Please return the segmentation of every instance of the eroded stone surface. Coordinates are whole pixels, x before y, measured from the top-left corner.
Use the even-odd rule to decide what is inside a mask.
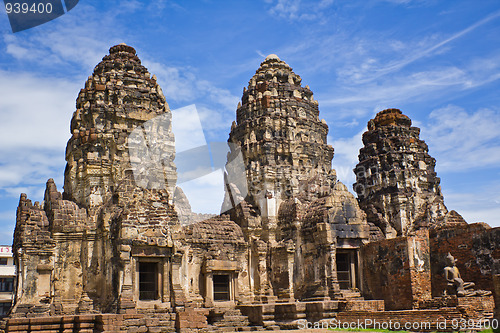
[[[281,201],[299,193],[299,183],[317,175],[328,176],[331,172],[331,160],[333,156],[333,149],[326,141],[328,127],[325,122],[319,119],[318,103],[314,100],[312,91],[307,87],[301,87],[301,78],[293,72],[290,66],[276,56],[270,55],[261,65],[244,90],[241,102],[237,108],[236,121],[232,125],[229,141],[241,149],[244,159],[249,196],[247,198],[249,202],[263,217],[271,219],[275,217]],[[232,151],[229,160],[238,152],[231,145]],[[270,206],[267,199],[273,198],[274,205]],[[226,198],[226,205],[230,204]]]
[[[147,189],[168,189],[172,198],[177,176],[173,161],[175,156],[174,138],[171,128],[171,114],[161,89],[137,56],[134,48],[126,45],[118,45],[110,48],[110,53],[98,64],[80,92],[76,102],[76,108],[71,121],[71,137],[67,144],[66,155],[67,164],[65,172],[64,197],[88,208],[104,204],[109,194],[125,186],[124,181],[133,175],[134,184]],[[137,149],[129,150],[130,145],[135,145]],[[147,162],[146,156],[153,159]],[[136,171],[130,175],[131,168]]]
[[[368,131],[363,134],[363,141],[364,147],[359,150],[359,162],[354,170],[356,174],[356,182],[353,186],[358,195],[360,206],[366,212],[368,220],[381,228],[387,238],[406,235],[414,230],[435,226],[441,224],[447,212],[442,193],[439,185],[440,181],[435,172],[435,159],[428,154],[428,147],[419,137],[420,129],[411,125],[411,120],[398,109],[388,109],[378,113],[375,118],[368,122]]]

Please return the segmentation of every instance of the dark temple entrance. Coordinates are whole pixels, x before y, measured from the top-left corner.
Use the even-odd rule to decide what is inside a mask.
[[[357,252],[354,250],[341,250],[337,252],[336,256],[337,270],[337,274],[339,285],[341,290],[346,290],[356,288],[358,287],[357,276]]]
[[[158,290],[158,263],[154,262],[139,262],[139,300],[157,300],[159,295]]]

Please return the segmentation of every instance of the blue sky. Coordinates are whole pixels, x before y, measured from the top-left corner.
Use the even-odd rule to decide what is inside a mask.
[[[157,76],[171,109],[196,104],[206,141],[226,141],[243,88],[267,54],[276,53],[294,69],[311,88],[319,102],[320,117],[325,119],[330,127],[329,142],[335,149],[333,165],[342,181],[351,189],[354,178],[353,169],[367,122],[380,110],[391,107],[402,109],[421,130],[421,138],[428,143],[431,155],[437,159],[437,170],[448,208],[457,210],[470,222],[481,221],[500,227],[500,1],[377,0],[349,1],[332,0],[174,1],[101,1],[81,0],[75,8],[58,19],[34,28],[13,34],[4,11],[0,18],[0,244],[11,244],[19,193],[24,192],[34,201],[42,201],[46,179],[53,178],[62,191],[65,146],[69,136],[69,121],[74,110],[77,94],[94,67],[113,45],[124,42],[135,47],[145,66]],[[195,210],[205,212],[218,212],[222,199],[219,173],[183,185]],[[184,142],[183,133],[176,133],[179,146]]]

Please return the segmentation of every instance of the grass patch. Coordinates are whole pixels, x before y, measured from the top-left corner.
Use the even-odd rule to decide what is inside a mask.
[[[347,329],[328,329],[334,332],[372,332],[391,333],[409,333],[409,331],[395,331],[387,330],[367,329],[360,329],[351,328]],[[500,329],[495,330],[493,329],[488,329],[477,332],[479,333],[500,333]],[[431,333],[441,333],[435,331]]]
[[[492,328],[478,332],[481,333],[500,333],[500,328],[498,329],[493,329]]]

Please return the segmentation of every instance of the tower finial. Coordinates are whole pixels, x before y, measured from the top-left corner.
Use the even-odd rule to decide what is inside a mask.
[[[275,54],[269,54],[265,59],[265,61],[273,60],[277,60],[280,61],[281,59]]]

